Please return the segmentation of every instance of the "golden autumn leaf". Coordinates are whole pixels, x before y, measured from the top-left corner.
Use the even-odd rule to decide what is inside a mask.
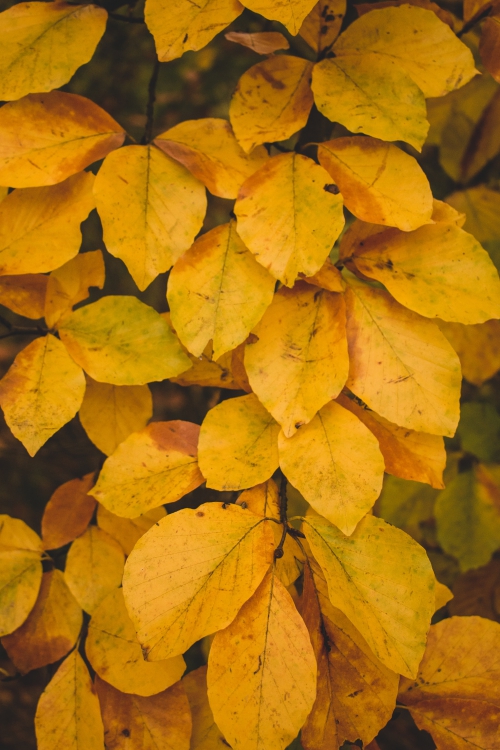
[[[85,380],[82,370],[73,362],[62,343],[54,335],[49,334],[33,341],[18,354],[7,373],[0,382],[0,402],[6,422],[14,435],[22,442],[29,454],[33,456],[48,439],[76,415],[83,399],[85,388]]]
[[[329,257],[325,261],[325,262],[317,272],[311,276],[301,276],[302,280],[313,285],[332,292],[337,292],[341,293],[345,291],[346,285],[341,273],[338,268],[334,266]]]
[[[292,286],[298,275],[311,276],[320,270],[344,226],[344,219],[341,196],[333,194],[324,188],[332,182],[329,174],[312,160],[299,154],[289,153],[273,157],[243,184],[235,205],[238,233],[247,247],[273,276],[288,286]]]
[[[32,610],[20,628],[2,639],[2,644],[17,669],[23,674],[57,661],[66,655],[75,644],[82,626],[82,611],[65,583],[63,573],[56,569],[43,575],[38,597]]]
[[[50,498],[45,508],[41,523],[42,533],[42,538],[45,549],[57,549],[74,540],[79,536],[84,533],[94,513],[96,501],[89,493],[95,481],[95,476],[93,472],[80,478],[76,478],[66,482],[56,489]]]
[[[38,703],[35,720],[35,726],[38,750],[56,750],[63,747],[67,750],[78,750],[83,747],[87,750],[104,750],[104,734],[98,699],[86,666],[76,648],[59,667],[42,694]]]
[[[88,377],[83,401],[79,411],[79,419],[89,438],[102,452],[109,456],[132,433],[143,429],[151,417],[153,409],[151,393],[147,385],[129,386],[118,386],[106,383],[100,383]]]
[[[157,695],[146,697],[122,693],[96,675],[95,686],[99,700],[104,727],[106,746],[109,750],[170,750],[190,750],[191,717],[189,704],[181,681]]]
[[[203,666],[188,673],[182,680],[188,699],[191,710],[193,722],[193,728],[191,738],[190,750],[224,750],[228,746],[216,724],[208,701],[207,688],[207,666]]]
[[[371,515],[366,515],[348,538],[327,520],[318,516],[307,516],[303,528],[314,555],[325,575],[331,604],[340,610],[360,632],[377,658],[392,671],[415,678],[425,647],[425,641],[435,607],[435,580],[433,571],[425,550],[404,532]]]
[[[166,511],[162,506],[153,509],[135,518],[124,518],[116,515],[107,510],[104,506],[99,504],[97,512],[97,522],[98,526],[115,539],[120,545],[127,556],[129,555],[139,538],[147,531],[158,521],[166,515]]]
[[[11,276],[0,276],[0,304],[8,308],[18,314],[35,320],[43,317],[48,280],[48,277],[42,274],[22,274]]]
[[[496,748],[498,744],[498,718],[500,707],[499,677],[500,673],[500,653],[498,647],[500,632],[500,624],[478,617],[452,617],[435,624],[430,631],[426,651],[415,681],[403,680],[400,686],[399,699],[410,711],[418,727],[428,731],[438,747],[447,750],[460,750],[468,746],[483,748]]]
[[[474,385],[480,386],[496,374],[500,368],[500,320],[491,320],[484,323],[475,325],[465,325],[458,323],[447,323],[438,321],[441,330],[456,352],[460,360],[463,378]]]
[[[65,318],[59,329],[61,339],[74,360],[95,380],[116,385],[140,385],[178,375],[192,365],[168,325],[155,310],[131,296],[107,296],[74,312]]]
[[[237,234],[235,221],[217,227],[198,238],[194,244],[176,263],[169,276],[167,295],[173,326],[183,344],[196,357],[201,356],[209,341],[213,340],[213,359],[217,359],[243,342],[266,310],[273,298],[275,280],[257,261]]]
[[[84,172],[73,176],[61,183],[53,186],[23,189],[12,191],[0,204],[0,275],[48,272],[57,268],[77,255],[82,239],[80,225],[87,217],[94,206],[92,191],[94,175]]]
[[[455,26],[458,20],[452,12],[442,8],[436,3],[429,0],[379,0],[378,2],[356,3],[355,7],[359,16],[377,9],[395,6],[408,5],[416,6],[434,12],[440,20],[447,24],[453,30],[455,30]]]
[[[500,559],[493,558],[486,566],[470,570],[458,577],[453,587],[454,596],[448,608],[451,616],[458,615],[462,616],[477,615],[492,620],[500,621]]]
[[[208,487],[220,490],[236,490],[245,489],[268,480],[279,466],[277,439],[280,428],[273,418],[260,403],[254,393],[224,401],[209,411],[202,423],[198,448],[199,465]]]
[[[345,326],[345,303],[342,295],[319,289],[310,284],[300,282],[291,289],[281,287],[259,324],[255,327],[245,350],[245,366],[251,387],[261,402],[281,426],[285,435],[289,438],[301,425],[309,423],[320,408],[339,394],[347,379],[349,367]]]
[[[98,212],[102,221],[104,241],[109,252],[123,260],[139,289],[144,290],[159,274],[168,270],[184,251],[188,249],[202,226],[206,210],[206,196],[204,186],[182,166],[153,145],[141,146],[131,145],[109,154],[106,158],[96,178],[94,193]]]
[[[107,16],[105,9],[94,5],[73,5],[62,2],[25,2],[12,7],[0,14],[0,100],[16,100],[30,93],[47,92],[68,82],[78,68],[90,60],[100,39],[105,31]]]
[[[241,184],[268,160],[268,155],[265,147],[259,146],[249,154],[245,153],[234,136],[230,124],[226,120],[215,118],[204,118],[202,119],[185,121],[176,125],[160,135],[155,140],[155,144],[168,155],[182,164],[215,195],[223,198],[236,199]],[[276,32],[268,32],[273,37],[282,35]],[[257,36],[251,34],[242,36]]]
[[[246,602],[230,625],[216,634],[210,650],[207,677],[209,701],[217,724],[234,750],[254,750],[265,748],[284,750],[296,736],[312,707],[316,694],[316,661],[306,627],[296,608],[290,595],[271,569],[251,598]]]
[[[292,35],[296,35],[299,31],[302,23],[304,19],[314,5],[315,0],[245,0],[245,7],[269,19],[278,21],[285,26]]]
[[[364,136],[339,138],[321,144],[318,149],[318,156],[320,163],[330,174],[339,188],[346,206],[353,214],[363,221],[397,227],[404,231],[414,230],[430,221],[433,208],[431,189],[427,178],[416,160],[394,145]]]
[[[386,472],[393,475],[407,480],[427,483],[438,489],[444,489],[443,474],[446,463],[446,453],[442,437],[399,427],[372,411],[362,407],[353,399],[341,394],[337,399],[340,405],[352,412],[357,418],[363,422],[374,435],[378,441],[384,460]]]
[[[124,554],[119,544],[109,535],[97,526],[92,525],[72,543],[67,555],[65,573],[65,581],[73,595],[84,611],[92,614],[107,595],[121,585],[124,563]]]
[[[288,40],[280,32],[264,31],[262,32],[247,33],[243,32],[229,32],[224,35],[227,40],[239,44],[252,50],[259,54],[270,54],[278,50],[285,50],[290,48]]]
[[[75,94],[53,91],[46,94],[32,94],[2,107],[0,114],[0,183],[12,187],[33,187],[49,185],[61,182],[120,146],[125,138],[125,133],[115,120],[90,100]],[[52,127],[55,119],[59,127]]]
[[[143,696],[150,696],[161,692],[171,686],[181,678],[186,666],[183,658],[179,655],[166,660],[150,662],[144,660],[141,648],[133,625],[125,606],[122,589],[114,589],[100,604],[93,613],[88,628],[88,633],[85,645],[85,651],[91,665],[98,675],[120,691]]]
[[[485,19],[482,26],[481,37],[479,48],[481,59],[485,68],[497,82],[500,82],[500,17],[497,15],[493,15]]]
[[[187,0],[149,0],[145,10],[145,18],[148,28],[154,37],[158,59],[164,62],[180,57],[188,50],[199,50],[211,41],[215,35],[221,31],[240,15],[244,7],[236,0],[200,0],[200,4]]]
[[[300,428],[292,437],[288,438],[281,432],[278,439],[280,466],[289,480],[318,513],[327,518],[346,534],[351,534],[362,517],[370,510],[381,491],[384,469],[384,461],[376,438],[364,424],[351,412],[333,401],[322,407],[310,423]]]
[[[446,198],[446,202],[456,209],[466,215],[466,220],[464,226],[465,231],[469,232],[481,243],[497,240],[500,236],[500,192],[485,185],[478,185],[462,191],[455,192]]]
[[[235,376],[233,370],[233,354],[238,348],[223,355],[216,361],[211,360],[213,349],[211,342],[209,343],[202,354],[198,357],[188,354],[192,364],[191,368],[182,373],[179,377],[169,379],[173,382],[183,386],[198,385],[208,387],[213,387],[237,390],[250,390],[250,388],[244,387],[239,381],[235,380]],[[244,347],[243,343],[240,347]]]
[[[36,602],[42,578],[42,570],[41,559],[43,552],[42,539],[21,520],[5,515],[0,515],[0,637],[8,635],[21,626],[28,616]]]
[[[435,607],[436,611],[440,609],[446,605],[454,596],[451,590],[445,585],[441,583],[436,579],[435,584]]]
[[[318,665],[318,681],[316,701],[301,732],[301,742],[305,750],[329,750],[333,747],[341,747],[345,741],[362,740],[365,747],[391,718],[395,704],[399,680],[399,676],[387,668],[374,656],[363,637],[342,612],[331,605],[323,572],[313,558],[309,558],[304,571],[304,584],[301,602],[301,613],[308,628]]]
[[[300,36],[304,39],[313,50],[318,53],[331,46],[337,37],[341,28],[346,9],[346,0],[319,0],[306,17],[303,22],[299,32]]]
[[[133,433],[120,444],[116,450],[105,462],[97,482],[92,491],[93,496],[111,512],[127,518],[133,518],[165,503],[173,503],[203,483],[204,479],[198,467],[197,448],[200,427],[192,423],[181,421],[169,422],[154,422],[139,432]]]
[[[90,287],[103,288],[105,279],[105,271],[103,255],[101,250],[97,250],[79,254],[50,274],[48,281],[44,312],[47,325],[51,328],[56,326],[65,314],[71,312],[73,306],[87,298],[90,292]]]
[[[231,622],[242,605],[258,587],[272,560],[274,544],[274,537],[269,523],[238,506],[207,502],[196,510],[184,509],[162,519],[139,540],[127,561],[123,581],[125,601],[143,650],[149,660],[162,660],[182,653],[197,640],[226,626]]]
[[[313,65],[306,60],[288,55],[276,55],[256,64],[242,75],[231,101],[229,112],[230,121],[236,138],[245,152],[249,153],[257,146],[264,143],[285,140],[305,126],[313,103],[313,96],[310,86],[310,82]]]
[[[452,436],[455,432],[459,417],[460,365],[457,356],[435,323],[403,307],[386,293],[351,279],[346,293],[347,311],[347,328],[350,362],[348,387],[373,410],[390,421],[400,426],[427,433]]]

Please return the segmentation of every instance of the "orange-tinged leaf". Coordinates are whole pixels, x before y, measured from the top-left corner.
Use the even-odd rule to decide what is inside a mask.
[[[19,353],[5,376],[0,382],[0,402],[7,424],[16,438],[21,441],[30,455],[35,455],[39,449],[49,438],[74,417],[82,402],[85,389],[85,379],[81,368],[73,362],[62,343],[52,335],[48,334],[31,342],[26,348]]]
[[[300,281],[293,289],[281,288],[260,322],[255,328],[245,350],[245,366],[251,387],[261,402],[281,426],[285,435],[290,438],[300,426],[309,422],[320,408],[339,394],[347,379],[349,368],[345,323],[345,303],[342,295],[329,292]]]
[[[2,644],[17,669],[23,674],[57,661],[66,655],[75,644],[82,626],[82,611],[65,583],[63,573],[57,569],[43,574],[40,590],[37,600],[28,617],[19,629],[2,639]]]
[[[212,194],[224,198],[232,199],[236,198],[242,183],[268,160],[267,150],[261,145],[248,154],[244,152],[233,134],[230,124],[226,120],[215,118],[204,118],[202,119],[185,121],[174,126],[155,139],[155,144],[167,154],[181,163],[199,180],[203,183]],[[259,36],[259,34],[245,34],[241,35],[234,33],[238,36]],[[283,36],[276,32],[268,32],[272,36]]]
[[[191,716],[189,704],[181,681],[157,695],[146,697],[122,693],[96,676],[95,686],[99,700],[104,727],[107,750],[190,750]]]
[[[200,237],[188,251],[178,260],[169,276],[167,295],[173,325],[181,341],[192,354],[198,357],[202,354],[209,341],[213,340],[213,359],[217,359],[243,342],[251,330],[261,318],[273,298],[275,280],[257,261],[237,234],[235,223],[231,222],[215,228]]]
[[[67,750],[78,750],[83,747],[87,750],[104,750],[104,734],[98,699],[86,666],[76,648],[65,660],[54,675],[39,700],[35,719],[37,746],[39,750],[56,750],[61,747]]]
[[[12,191],[0,204],[0,275],[48,272],[59,267],[77,254],[82,240],[80,225],[87,217],[94,206],[92,191],[94,176],[90,173],[83,172],[72,177],[57,185]]]
[[[42,520],[42,538],[45,549],[57,549],[74,540],[85,531],[94,513],[96,502],[89,492],[95,482],[95,476],[93,472],[79,478],[73,479],[63,484],[55,490],[45,508]]]
[[[97,512],[97,525],[115,539],[120,545],[126,555],[129,555],[139,538],[147,531],[158,521],[166,515],[166,511],[163,507],[155,508],[135,518],[124,518],[116,515],[107,510],[103,505],[99,505]]]
[[[125,601],[144,653],[152,661],[162,660],[182,653],[199,639],[227,626],[231,622],[242,605],[258,587],[272,560],[274,545],[274,537],[269,523],[238,506],[219,503],[206,503],[196,510],[184,509],[162,519],[139,540],[127,561],[123,581]]]
[[[306,627],[285,587],[271,569],[251,598],[246,602],[230,625],[216,634],[210,650],[207,676],[209,701],[217,724],[234,750],[257,750],[268,748],[283,750],[294,739],[311,709],[316,695],[316,661]]]
[[[304,426],[289,439],[281,432],[278,441],[280,465],[289,480],[318,513],[327,518],[346,534],[351,534],[360,520],[374,504],[382,488],[384,461],[376,438],[358,418],[337,403],[332,401],[323,407],[309,424]]]
[[[94,380],[120,385],[142,385],[177,375],[189,368],[191,364],[165,320],[152,308],[132,296],[107,296],[74,312],[65,318],[59,329],[61,338],[72,357]]]
[[[230,351],[223,355],[216,361],[212,360],[213,346],[209,343],[199,358],[187,353],[192,364],[190,369],[182,373],[179,377],[169,379],[173,382],[183,386],[197,385],[238,390],[250,390],[250,388],[243,388],[239,381],[235,381],[235,376],[233,370],[233,352]],[[240,346],[244,348],[244,343]]]
[[[2,107],[0,114],[0,183],[12,187],[36,187],[58,183],[75,174],[120,146],[125,138],[125,133],[115,120],[90,100],[75,94],[53,91],[46,94],[32,94]],[[57,120],[57,128],[53,127]]]
[[[131,145],[109,154],[106,158],[96,178],[94,193],[98,212],[102,221],[104,241],[109,252],[123,260],[140,290],[144,290],[159,274],[167,271],[180,256],[191,244],[202,226],[206,210],[206,194],[203,185],[182,166],[153,145],[143,146]]]
[[[385,463],[385,472],[407,480],[429,483],[433,488],[444,489],[443,474],[446,463],[446,455],[443,438],[437,435],[431,435],[399,427],[372,411],[362,407],[353,400],[342,394],[337,398],[339,403],[358,417],[376,437]]]
[[[43,317],[48,280],[48,277],[42,274],[20,274],[22,275],[6,276],[0,277],[0,304],[5,306],[18,314],[35,320]]]
[[[304,39],[315,52],[319,53],[332,45],[339,33],[346,10],[346,0],[319,0],[306,17],[303,22],[299,32],[300,36]]]
[[[280,428],[274,419],[260,403],[254,393],[224,401],[208,412],[201,426],[198,450],[198,458],[201,471],[206,480],[207,487],[220,490],[236,490],[245,489],[268,480],[278,467],[278,457],[277,438]]]
[[[252,50],[259,54],[270,54],[278,50],[284,50],[289,49],[289,41],[279,32],[262,32],[247,33],[243,32],[229,32],[225,34],[225,38],[229,41],[239,44]]]
[[[186,50],[198,50],[206,45],[221,31],[240,15],[244,7],[236,0],[201,0],[195,3],[190,0],[149,0],[145,10],[145,17],[146,23],[155,40],[157,54],[160,61],[165,62],[182,56]]]
[[[463,377],[469,382],[475,385],[480,386],[496,374],[500,368],[500,320],[491,320],[482,324],[474,325],[465,325],[458,323],[446,323],[439,320],[439,327],[458,355],[460,360]]]
[[[427,433],[452,436],[458,423],[461,376],[459,359],[435,323],[408,310],[391,298],[387,292],[350,280],[346,294],[347,310],[347,328],[350,362],[348,387],[372,409],[390,421],[400,426]]]
[[[294,153],[287,153],[272,158],[243,184],[236,202],[237,230],[246,245],[264,267],[276,278],[288,286],[292,286],[298,275],[311,276],[320,270],[344,226],[344,219],[341,196],[332,194],[324,188],[332,182],[329,174],[311,159]]]
[[[45,319],[49,328],[56,327],[62,317],[67,313],[71,312],[72,307],[89,296],[89,287],[103,288],[105,279],[105,270],[103,257],[101,249],[80,254],[70,260],[61,267],[52,272],[49,278],[45,303]]]
[[[330,173],[340,190],[346,207],[356,216],[364,221],[396,227],[405,231],[413,230],[424,224],[429,223],[433,209],[432,194],[428,180],[418,163],[414,158],[392,144],[364,136],[340,138],[320,144],[318,151],[318,157],[322,166]]]
[[[337,292],[341,293],[345,291],[345,282],[339,270],[333,264],[328,257],[325,262],[317,272],[311,276],[301,276],[302,280],[308,283],[332,292]]]
[[[269,19],[278,21],[284,25],[292,35],[296,35],[299,31],[303,20],[310,11],[314,4],[315,0],[245,0],[245,7]]]
[[[121,585],[124,563],[124,554],[119,544],[114,539],[101,529],[96,526],[91,525],[84,533],[74,541],[67,555],[65,573],[65,580],[74,597],[85,611],[92,614],[107,595]]]
[[[478,185],[462,191],[455,192],[446,198],[446,202],[460,212],[464,213],[466,217],[464,229],[473,235],[481,243],[498,240],[500,236],[500,192],[485,185]]]
[[[104,599],[93,613],[88,628],[85,650],[90,663],[99,676],[122,692],[145,696],[150,696],[161,692],[171,686],[181,678],[186,666],[181,655],[166,660],[151,662],[145,661],[133,624],[126,610],[122,589],[116,589]]]
[[[447,202],[434,199],[433,202],[433,211],[431,219],[435,222],[445,222],[455,224],[459,227],[463,227],[466,220],[466,215],[452,206]]]
[[[404,532],[371,515],[366,515],[351,536],[347,537],[327,520],[318,516],[308,516],[304,523],[304,531],[313,553],[326,578],[331,604],[342,611],[361,633],[377,658],[392,671],[415,678],[425,647],[426,637],[435,608],[435,580],[433,571],[425,550]]]
[[[229,117],[236,138],[245,152],[249,153],[257,146],[264,143],[285,140],[305,126],[313,103],[310,81],[313,64],[300,58],[287,55],[276,55],[258,63],[245,72],[241,77],[230,104]]]
[[[105,462],[100,474],[98,481],[92,491],[94,497],[112,513],[129,518],[133,518],[165,503],[175,502],[203,483],[204,479],[198,467],[197,448],[200,427],[192,423],[180,421],[154,422],[141,431],[133,433],[120,444],[116,450]]]
[[[448,608],[451,615],[465,616],[470,615],[477,615],[492,620],[500,621],[500,559],[494,558],[486,565],[474,570],[470,570],[458,577],[453,586],[453,599],[450,603]]]
[[[445,585],[441,583],[436,579],[435,584],[435,607],[436,611],[440,609],[446,605],[453,598],[453,594],[451,590]]]
[[[25,2],[12,7],[0,14],[0,100],[17,100],[27,94],[50,91],[67,83],[78,68],[90,60],[100,39],[105,31],[107,16],[105,9],[94,5],[73,5],[62,2]]]
[[[399,676],[387,668],[374,656],[363,637],[342,612],[330,604],[327,586],[323,573],[313,558],[305,565],[301,612],[309,631],[318,666],[318,684],[316,701],[301,733],[301,742],[305,750],[329,750],[334,747],[341,747],[345,741],[363,740],[364,747],[391,718],[395,706]]]
[[[202,666],[186,675],[182,680],[188,699],[192,714],[193,726],[191,738],[190,750],[224,750],[228,746],[216,724],[208,701],[207,688],[207,666]]]
[[[381,0],[378,2],[356,3],[355,8],[359,16],[363,15],[374,10],[388,7],[405,5],[409,4],[415,6],[434,12],[440,20],[449,25],[452,30],[455,30],[455,24],[459,21],[451,12],[442,8],[436,3],[429,0]]]
[[[494,15],[485,19],[481,32],[481,38],[479,48],[480,55],[484,66],[497,82],[500,82],[500,16]]]
[[[426,651],[415,681],[402,680],[398,699],[409,708],[418,727],[429,732],[438,748],[449,750],[463,750],[468,747],[494,749],[498,748],[498,719],[500,707],[500,651],[498,645],[500,641],[500,624],[478,617],[452,617],[435,624],[430,631]]]

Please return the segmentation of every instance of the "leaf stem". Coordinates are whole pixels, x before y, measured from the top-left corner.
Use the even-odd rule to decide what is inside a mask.
[[[108,12],[108,16],[112,19],[129,23],[138,24],[145,24],[145,19],[141,17],[124,16],[118,13]]]
[[[488,16],[489,16],[492,10],[492,5],[490,5],[485,8],[479,13],[472,17],[456,34],[457,37],[460,38],[471,30],[475,25]]]
[[[279,493],[280,513],[280,521],[283,527],[282,535],[279,543],[274,552],[274,558],[277,559],[283,557],[283,549],[288,530],[287,507],[287,495],[286,490],[287,480],[284,474],[280,472],[281,476]]]

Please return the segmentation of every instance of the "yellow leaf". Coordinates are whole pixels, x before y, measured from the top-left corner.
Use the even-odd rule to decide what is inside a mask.
[[[289,480],[318,513],[326,517],[346,534],[351,534],[362,517],[370,510],[381,491],[384,469],[384,461],[375,437],[356,416],[335,402],[331,402],[320,410],[313,420],[288,439],[281,432],[278,441],[281,468]]]
[[[180,421],[154,422],[139,432],[133,433],[120,444],[116,450],[105,462],[100,474],[98,481],[92,491],[93,496],[111,512],[127,518],[133,518],[165,503],[175,502],[203,483],[204,479],[198,467],[197,456],[197,446],[200,427],[192,423]]]
[[[80,254],[73,258],[62,266],[51,273],[48,283],[45,305],[45,317],[47,325],[51,328],[56,327],[61,318],[67,313],[71,311],[72,307],[89,296],[89,287],[103,288],[105,279],[105,270],[103,257],[101,249]]]
[[[310,276],[319,271],[329,254],[344,225],[342,198],[324,189],[332,181],[328,173],[311,159],[291,152],[274,157],[243,184],[235,205],[235,212],[238,220],[237,231],[248,248],[272,275],[288,286],[292,286],[299,273]]]
[[[203,183],[212,194],[223,198],[232,199],[236,198],[242,183],[267,161],[268,157],[266,149],[260,146],[247,155],[238,143],[227,120],[215,118],[204,118],[202,119],[185,121],[174,126],[155,139],[155,144],[171,157],[180,162],[199,180]],[[276,32],[268,32],[272,36],[283,36]],[[243,36],[259,36],[254,34],[243,34]]]
[[[168,325],[157,312],[134,297],[128,296],[107,296],[74,312],[65,318],[59,329],[61,338],[72,357],[94,380],[120,385],[143,385],[152,381],[159,381],[179,374],[192,365]]]
[[[285,435],[289,438],[300,427],[310,421],[321,407],[340,393],[347,379],[349,367],[345,326],[345,304],[343,296],[319,289],[309,284],[299,282],[293,289],[281,288],[275,296],[272,303],[257,326],[245,349],[245,365],[251,387],[261,402],[281,426]]]
[[[306,627],[285,587],[271,569],[253,595],[244,605],[229,626],[216,634],[210,650],[207,676],[209,701],[217,724],[234,750],[257,750],[261,748],[284,750],[297,735],[312,707],[316,694],[316,661]]]
[[[148,697],[122,693],[96,676],[95,685],[99,699],[104,726],[107,750],[177,750],[190,750],[191,717],[189,704],[181,681],[161,693]]]
[[[361,273],[382,283],[398,302],[416,312],[430,318],[438,317],[447,321],[468,324],[478,324],[490,319],[500,317],[500,281],[498,273],[489,256],[474,237],[453,224],[439,223],[421,227],[415,231],[402,233],[392,228],[364,241],[353,253],[353,260]]]
[[[319,0],[304,20],[299,31],[300,36],[304,39],[315,52],[319,53],[332,45],[339,33],[346,10],[346,0]]]
[[[433,202],[433,211],[431,219],[435,222],[444,222],[456,224],[459,227],[463,227],[466,220],[466,215],[454,208],[446,202],[441,201],[434,199]]]
[[[180,256],[191,244],[202,226],[206,210],[206,194],[203,185],[182,166],[153,145],[145,146],[132,145],[111,153],[106,158],[96,178],[94,192],[97,207],[103,226],[104,241],[109,252],[123,260],[140,290],[144,290],[159,274],[167,271]]]
[[[105,598],[93,613],[88,628],[88,633],[85,645],[85,651],[91,665],[100,677],[120,691],[145,696],[150,696],[161,692],[175,683],[181,678],[186,666],[181,655],[162,661],[148,662],[144,660],[141,648],[133,625],[125,606],[122,589],[116,589]]]
[[[48,277],[41,274],[20,274],[22,275],[6,276],[0,277],[0,304],[4,305],[17,314],[33,319],[41,319],[44,315],[44,310],[46,293],[48,281]]]
[[[500,652],[498,646],[500,638],[500,624],[478,617],[453,617],[439,622],[431,628],[425,653],[416,681],[402,680],[398,699],[408,707],[418,727],[429,732],[438,748],[449,750],[461,750],[467,747],[496,748],[498,744],[498,719],[500,707]]]
[[[254,51],[258,54],[270,54],[278,50],[284,50],[289,49],[289,41],[279,32],[262,32],[249,33],[239,32],[229,32],[224,35],[227,40],[232,42],[237,43]]]
[[[12,187],[36,187],[58,183],[75,174],[120,146],[125,138],[124,131],[113,118],[90,100],[75,94],[53,91],[46,94],[32,94],[2,107],[0,114],[0,183]]]
[[[302,279],[309,284],[325,289],[332,292],[337,292],[341,293],[345,291],[346,286],[340,271],[336,268],[328,257],[323,265],[316,273],[311,276],[301,276]]]
[[[0,14],[0,100],[15,100],[34,92],[48,92],[67,83],[79,67],[90,60],[100,39],[105,31],[107,16],[105,9],[94,5],[72,5],[61,2],[26,2],[12,7]]]
[[[257,146],[264,143],[285,140],[305,126],[313,103],[310,81],[313,64],[300,58],[287,55],[276,55],[258,63],[245,72],[241,77],[231,101],[229,112],[230,121],[235,135],[243,150],[248,153]]]
[[[500,236],[500,192],[492,189],[485,185],[477,185],[466,190],[455,192],[446,198],[446,202],[458,211],[463,212],[466,216],[464,227],[465,231],[469,232],[481,243],[498,240]]]
[[[446,323],[439,321],[439,326],[441,330],[459,356],[463,377],[469,382],[475,385],[480,386],[496,374],[500,368],[500,322],[496,320],[492,320],[473,326],[456,323]]]
[[[365,747],[389,720],[394,710],[399,680],[399,676],[385,667],[372,653],[363,637],[342,613],[329,603],[327,584],[323,574],[315,560],[310,558],[305,567],[301,612],[309,631],[318,666],[318,681],[316,702],[301,732],[301,742],[305,750],[329,750],[334,747],[341,747],[345,741],[362,740]]]
[[[378,2],[356,3],[355,7],[359,16],[363,15],[374,10],[393,6],[410,5],[416,6],[434,12],[440,20],[447,24],[453,31],[459,20],[450,11],[443,9],[437,4],[428,0],[381,0]]]
[[[0,382],[0,402],[7,424],[16,438],[22,442],[29,454],[33,456],[46,441],[75,416],[83,399],[85,388],[85,379],[82,371],[71,359],[62,343],[52,335],[48,334],[31,342],[26,348],[19,353],[7,373]]]
[[[42,571],[41,558],[43,551],[42,543],[38,535],[19,519],[12,518],[7,515],[0,515],[0,636],[8,635],[20,627],[27,617],[35,604],[42,579]]]
[[[347,328],[350,362],[348,387],[374,411],[399,426],[433,434],[452,436],[458,423],[461,376],[458,358],[446,339],[434,322],[404,308],[384,291],[350,280],[346,294],[347,310]]]
[[[182,342],[194,356],[199,357],[210,340],[213,340],[213,359],[217,359],[243,342],[264,313],[273,298],[275,280],[256,260],[243,243],[236,231],[235,222],[216,227],[200,237],[188,251],[178,260],[169,276],[167,296],[173,325]]]
[[[316,0],[245,0],[245,7],[269,19],[278,21],[284,25],[292,35],[296,35],[299,31],[302,23],[306,16],[310,11]]]
[[[251,390],[248,388],[243,388],[241,384],[235,380],[235,376],[233,372],[233,355],[235,350],[228,352],[220,357],[216,362],[211,359],[213,351],[212,343],[209,343],[202,354],[198,357],[188,354],[192,364],[191,368],[183,373],[177,378],[170,378],[171,382],[177,383],[182,386],[199,385],[207,387],[213,387],[237,390]],[[240,346],[245,347],[244,343]]]
[[[92,472],[82,477],[73,479],[63,484],[55,490],[45,508],[41,523],[43,544],[46,549],[57,549],[74,540],[85,531],[92,518],[96,505],[96,501],[89,493],[95,481],[95,474]]]
[[[74,541],[67,554],[65,573],[65,580],[74,597],[85,611],[92,614],[107,595],[121,585],[124,563],[124,554],[119,544],[103,530],[92,525],[79,537]]]
[[[57,750],[62,747],[66,750],[104,750],[104,734],[98,699],[83,659],[75,649],[60,666],[42,694],[38,703],[35,720],[35,726],[38,750]]]
[[[332,121],[340,123],[354,133],[360,132],[386,141],[403,140],[420,150],[425,140],[428,129],[424,96],[405,70],[394,67],[385,59],[377,55],[367,53],[362,56],[349,52],[317,63],[313,71],[312,88],[316,105],[321,112]]]
[[[198,458],[201,471],[206,480],[207,487],[220,490],[239,490],[254,486],[269,479],[278,467],[278,457],[277,438],[280,428],[273,418],[260,403],[254,393],[224,401],[209,411],[201,426],[198,450]]]
[[[195,4],[190,0],[149,0],[145,9],[145,18],[147,25],[155,40],[157,54],[160,61],[165,62],[182,56],[186,50],[198,50],[206,45],[221,31],[240,15],[244,7],[236,0],[201,0]]]
[[[338,398],[338,402],[361,420],[376,437],[385,463],[385,471],[390,474],[408,480],[427,483],[438,489],[444,489],[443,474],[446,463],[446,455],[443,438],[437,435],[431,435],[399,427],[372,411],[361,407],[355,401],[342,394]]]
[[[435,610],[437,611],[443,607],[453,598],[453,594],[449,588],[445,585],[441,583],[436,579],[435,584]]]
[[[497,82],[500,82],[500,65],[499,61],[500,53],[500,17],[496,14],[485,19],[482,26],[480,43],[479,48],[480,55],[484,66]]]
[[[216,724],[208,701],[207,690],[207,667],[203,666],[192,671],[183,678],[182,683],[186,691],[190,706],[193,719],[193,728],[191,738],[190,750],[225,750],[228,746]]]
[[[364,221],[396,227],[404,231],[414,230],[430,221],[433,209],[432,194],[427,178],[416,160],[395,146],[372,138],[360,136],[340,138],[321,144],[318,150],[318,157],[322,166],[328,171],[340,189],[346,207],[356,216]]]
[[[152,416],[153,408],[151,393],[147,385],[131,386],[118,386],[110,384],[97,382],[88,377],[85,395],[79,411],[80,421],[91,441],[106,455],[111,455],[122,442],[132,433],[143,429]]]
[[[24,674],[30,671],[53,663],[63,658],[75,644],[82,626],[82,611],[65,583],[63,573],[57,569],[43,575],[40,589],[37,600],[27,619],[17,630],[2,639],[2,644],[18,670]]]
[[[91,173],[84,172],[71,177],[58,185],[13,191],[0,204],[0,275],[47,272],[57,268],[77,254],[82,240],[80,225],[94,207],[92,192],[94,177]]]
[[[162,519],[139,540],[127,561],[123,583],[126,604],[144,652],[149,660],[162,660],[182,653],[199,639],[227,626],[233,619],[242,605],[257,588],[272,560],[274,539],[270,523],[237,506],[218,503],[206,503],[196,510],[184,509]]]
[[[163,506],[151,510],[146,513],[134,518],[124,518],[116,515],[107,510],[104,506],[99,505],[97,512],[97,525],[115,539],[120,545],[127,556],[129,555],[139,538],[147,531],[158,521],[167,514]]]
[[[404,532],[368,514],[358,525],[352,536],[346,537],[336,527],[320,516],[309,516],[305,519],[304,530],[314,556],[323,570],[327,583],[331,604],[342,611],[360,632],[375,655],[390,670],[414,678],[424,651],[426,638],[435,606],[435,580],[433,571],[425,550]]]

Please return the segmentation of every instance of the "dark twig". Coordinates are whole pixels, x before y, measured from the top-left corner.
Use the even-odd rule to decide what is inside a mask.
[[[49,332],[40,326],[32,327],[27,327],[17,326],[8,321],[4,316],[0,315],[0,324],[4,326],[7,329],[7,333],[1,334],[0,339],[4,339],[12,336],[23,335],[44,335]]]
[[[287,495],[286,490],[287,480],[283,473],[281,477],[279,496],[280,508],[280,521],[283,526],[282,536],[278,545],[274,551],[274,558],[277,559],[282,558],[284,553],[283,548],[286,538],[288,530],[287,505]]]
[[[154,118],[154,106],[156,99],[156,88],[160,63],[158,59],[156,59],[148,88],[148,99],[146,113],[147,118],[144,135],[141,143],[146,144],[151,141],[152,137]]]
[[[478,14],[470,19],[456,34],[457,37],[460,38],[471,30],[475,25],[488,16],[489,16],[492,10],[492,5],[485,8]]]
[[[145,19],[141,17],[124,16],[118,13],[108,12],[108,16],[112,19],[129,23],[138,24],[145,24]]]

